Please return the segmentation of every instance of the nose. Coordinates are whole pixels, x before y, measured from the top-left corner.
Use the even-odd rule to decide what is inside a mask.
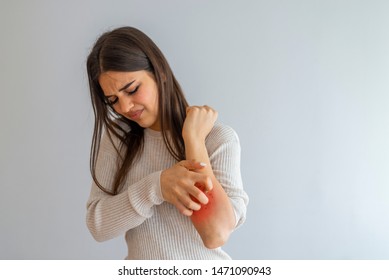
[[[119,102],[120,114],[125,114],[129,112],[134,105],[130,97],[123,96],[117,101]]]

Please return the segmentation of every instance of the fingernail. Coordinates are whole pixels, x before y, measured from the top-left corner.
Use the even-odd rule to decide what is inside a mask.
[[[201,197],[202,203],[203,205],[204,203],[204,205],[208,203],[209,201],[208,197],[204,194],[202,194],[202,199]]]
[[[200,162],[200,164],[199,162],[200,166],[205,167],[206,165],[206,163]]]

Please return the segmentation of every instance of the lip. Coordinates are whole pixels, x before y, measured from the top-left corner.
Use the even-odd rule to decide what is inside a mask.
[[[142,110],[139,110],[132,112],[129,114],[128,113],[128,117],[132,120],[134,120],[134,121],[139,119],[144,110],[145,109],[140,109]]]

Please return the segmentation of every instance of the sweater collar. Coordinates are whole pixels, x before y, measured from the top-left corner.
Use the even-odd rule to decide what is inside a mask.
[[[153,130],[149,128],[145,128],[144,131],[144,135],[147,136],[148,136],[156,138],[162,138],[162,132],[160,131]]]

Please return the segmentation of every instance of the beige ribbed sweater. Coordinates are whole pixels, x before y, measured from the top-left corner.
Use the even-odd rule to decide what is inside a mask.
[[[128,248],[127,259],[230,259],[229,255],[220,248],[211,250],[204,246],[200,237],[188,217],[181,214],[172,204],[165,202],[162,196],[160,184],[160,175],[162,170],[169,168],[176,163],[175,159],[170,155],[164,143],[161,133],[150,129],[145,129],[144,150],[140,158],[133,166],[128,174],[124,187],[118,195],[112,196],[101,191],[93,182],[89,199],[87,203],[87,224],[90,231],[97,241],[104,241],[124,234]],[[237,227],[243,223],[245,219],[248,200],[247,194],[243,191],[240,170],[240,146],[238,136],[230,127],[217,123],[206,139],[206,145],[214,174],[225,190],[231,201],[236,217]],[[112,186],[114,173],[117,167],[117,153],[107,137],[103,137],[96,169],[97,178],[104,187]]]

